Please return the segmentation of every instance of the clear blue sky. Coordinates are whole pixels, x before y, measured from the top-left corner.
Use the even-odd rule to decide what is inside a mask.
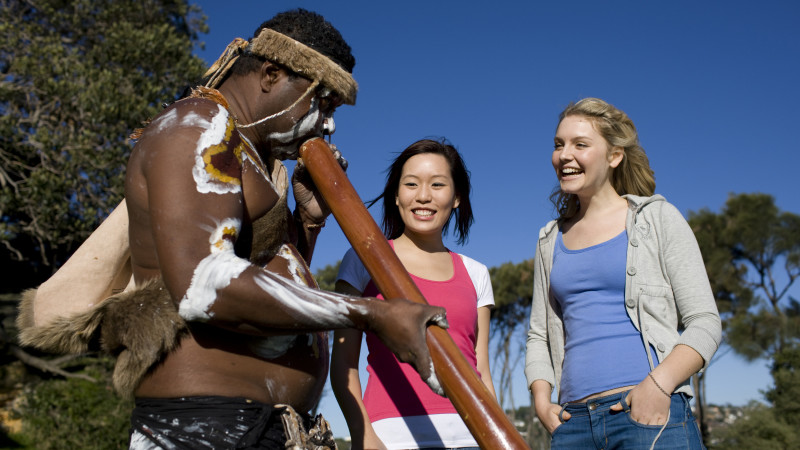
[[[538,229],[553,216],[548,197],[555,183],[550,157],[557,115],[570,102],[589,96],[603,98],[631,115],[656,174],[657,190],[685,214],[705,208],[718,212],[729,193],[762,192],[775,196],[779,208],[800,214],[800,198],[792,171],[800,163],[798,134],[800,111],[800,3],[793,1],[726,2],[556,1],[549,2],[497,0],[490,2],[438,1],[230,1],[196,0],[208,17],[210,33],[201,37],[207,46],[196,54],[212,63],[234,37],[249,38],[260,23],[280,11],[301,7],[321,13],[341,31],[357,58],[354,75],[360,86],[357,107],[342,106],[336,114],[337,131],[332,140],[350,161],[349,178],[365,200],[379,194],[392,155],[422,137],[445,136],[462,152],[472,175],[475,222],[466,246],[450,246],[490,266],[532,258]],[[763,360],[748,365],[729,353],[709,368],[707,392],[710,402],[741,405],[758,398],[771,381]],[[317,246],[312,266],[313,271],[339,260],[349,245],[333,220],[329,220]],[[327,392],[320,409],[330,419],[336,437],[349,434],[331,392]],[[515,390],[516,406],[528,404],[521,368]]]

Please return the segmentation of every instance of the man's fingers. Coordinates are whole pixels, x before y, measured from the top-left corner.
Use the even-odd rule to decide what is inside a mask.
[[[348,161],[343,157],[342,152],[338,150],[334,144],[331,144],[330,147],[333,153],[334,158],[335,158],[343,170],[346,171],[348,166]]]
[[[431,368],[430,375],[428,379],[424,380],[431,389],[435,393],[443,397],[447,397],[437,377],[432,364],[431,363]]]
[[[432,360],[427,352],[424,353],[427,357],[425,361],[417,361],[414,365],[421,378],[431,389],[431,390],[439,395],[444,397],[445,395],[444,391],[438,378],[435,371]]]
[[[432,316],[428,322],[429,325],[436,325],[444,329],[449,328],[449,324],[446,317],[446,312],[438,314]]]

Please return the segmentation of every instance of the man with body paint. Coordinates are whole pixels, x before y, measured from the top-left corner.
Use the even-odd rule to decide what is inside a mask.
[[[114,376],[115,387],[137,397],[132,419],[131,448],[334,448],[332,435],[324,420],[312,420],[307,413],[320,399],[329,366],[327,329],[353,328],[376,333],[402,361],[411,363],[434,389],[440,391],[425,340],[425,327],[432,322],[446,327],[444,309],[402,300],[380,302],[316,290],[308,266],[317,236],[329,212],[299,161],[292,178],[296,209],[292,215],[286,202],[289,181],[280,159],[296,159],[299,145],[307,139],[333,133],[333,111],[343,103],[354,104],[357,87],[350,74],[355,62],[341,34],[319,15],[300,9],[276,15],[258,28],[250,42],[236,39],[188,96],[172,104],[134,135],[138,140],[128,163],[126,183],[131,265],[135,287],[93,306],[89,312],[69,317],[66,348],[77,349],[101,338],[103,347],[119,354]]]

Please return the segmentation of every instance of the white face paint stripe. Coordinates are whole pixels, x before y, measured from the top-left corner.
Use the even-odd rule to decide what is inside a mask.
[[[319,104],[317,98],[313,96],[310,109],[307,114],[289,130],[285,132],[277,132],[267,135],[268,141],[284,145],[272,145],[272,152],[275,157],[279,159],[284,159],[293,158],[297,151],[297,145],[287,145],[298,139],[298,137],[303,136],[313,131],[316,126],[320,116]]]
[[[312,98],[311,106],[308,112],[288,131],[271,133],[268,135],[268,139],[282,143],[288,143],[294,140],[299,136],[310,131],[315,127],[320,115],[320,112],[317,97]]]

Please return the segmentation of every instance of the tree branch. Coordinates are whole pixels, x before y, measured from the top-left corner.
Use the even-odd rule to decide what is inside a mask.
[[[15,345],[9,345],[12,354],[25,364],[38,369],[42,371],[47,372],[67,378],[74,378],[86,380],[94,383],[98,380],[83,374],[76,374],[65,371],[55,366],[52,362],[30,355],[19,347]]]

